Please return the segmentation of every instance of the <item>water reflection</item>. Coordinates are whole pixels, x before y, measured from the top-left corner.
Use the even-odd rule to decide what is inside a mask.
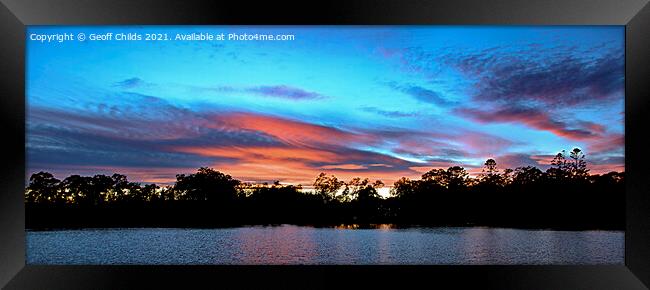
[[[333,228],[340,229],[375,229],[384,230],[397,229],[397,226],[393,224],[341,224],[336,226]]]
[[[286,264],[290,263],[303,264],[313,264],[317,253],[315,248],[316,244],[313,239],[313,231],[303,231],[300,227],[290,226],[280,226],[278,227],[258,227],[254,230],[244,231],[236,231],[234,237],[238,242],[238,261],[242,264]]]
[[[461,240],[460,243],[463,247],[464,252],[462,254],[468,262],[481,264],[490,260],[488,258],[488,253],[483,246],[491,241],[487,237],[487,232],[480,228],[473,228],[466,231],[462,231],[459,236]]]
[[[27,232],[27,263],[32,264],[265,264],[623,264],[624,242],[624,232],[596,231],[575,232],[480,228],[398,228],[391,225],[344,225],[337,227],[319,228],[284,225],[269,227],[247,227],[223,229],[122,229]]]

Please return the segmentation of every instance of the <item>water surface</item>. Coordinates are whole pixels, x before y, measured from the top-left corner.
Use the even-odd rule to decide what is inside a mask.
[[[33,231],[26,231],[27,249],[27,264],[265,264],[624,264],[624,233],[619,231],[565,231],[488,228],[424,228],[392,229],[386,226],[378,229],[348,229],[304,227],[285,225],[272,227],[250,227],[207,229],[140,228]]]

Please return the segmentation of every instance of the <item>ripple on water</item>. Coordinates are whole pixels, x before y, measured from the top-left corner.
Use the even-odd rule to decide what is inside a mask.
[[[264,264],[624,264],[624,233],[619,231],[561,231],[488,228],[421,228],[399,229],[387,226],[374,229],[315,228],[285,225],[272,227],[247,227],[220,229],[128,228],[43,231],[27,231],[27,264]]]

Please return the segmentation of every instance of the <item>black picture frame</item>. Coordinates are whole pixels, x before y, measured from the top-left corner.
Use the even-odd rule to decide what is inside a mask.
[[[244,0],[232,1],[115,0],[111,1],[55,0],[0,0],[0,117],[2,121],[4,156],[0,172],[0,284],[7,289],[54,289],[145,288],[160,286],[187,289],[204,285],[215,289],[229,283],[232,288],[264,288],[293,286],[300,288],[364,287],[398,288],[433,287],[447,285],[505,289],[646,289],[650,284],[650,195],[649,187],[650,155],[644,152],[650,145],[645,136],[650,119],[650,22],[650,7],[647,0],[624,1],[618,0],[546,0],[524,1],[511,0],[379,1],[321,1],[299,3],[271,1],[256,3]],[[544,25],[624,25],[626,33],[625,143],[626,195],[625,265],[615,266],[39,266],[25,265],[25,238],[23,194],[25,182],[25,25],[124,25],[128,24],[275,24],[326,25],[349,24]]]

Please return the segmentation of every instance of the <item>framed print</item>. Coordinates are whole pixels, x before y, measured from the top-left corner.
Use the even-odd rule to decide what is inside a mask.
[[[368,287],[414,287],[422,283],[451,283],[503,289],[645,289],[650,281],[648,243],[650,232],[645,133],[650,11],[646,1],[488,2],[367,1],[315,3],[317,10],[303,5],[189,1],[3,1],[2,119],[7,135],[2,197],[2,282],[8,289],[39,288],[138,288],[154,286],[193,287],[205,282],[240,288],[270,286],[336,287],[343,276],[349,285]]]

